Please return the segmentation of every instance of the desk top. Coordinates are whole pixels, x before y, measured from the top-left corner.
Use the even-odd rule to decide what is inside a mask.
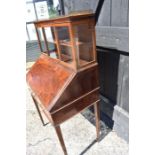
[[[52,22],[57,23],[58,21],[58,24],[61,20],[61,22],[64,21],[72,21],[74,19],[78,19],[79,20],[80,19],[94,17],[94,13],[92,11],[88,10],[86,11],[81,11],[73,12],[67,15],[63,15],[49,19],[45,19],[34,21],[35,24],[43,23],[50,22],[54,23]]]
[[[69,83],[73,78],[75,74],[73,70],[61,64],[60,60],[55,59],[51,58],[44,54],[43,53],[40,57],[32,67],[28,73],[27,74],[26,79],[28,84],[32,91],[38,98],[43,105],[48,109],[49,105],[50,107],[54,106],[54,105],[59,97],[63,92]]]

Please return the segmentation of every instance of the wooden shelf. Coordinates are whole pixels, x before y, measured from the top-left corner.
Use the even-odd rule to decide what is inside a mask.
[[[64,54],[61,54],[61,59],[65,62],[67,62],[73,59],[70,58],[72,57]]]
[[[72,60],[71,56],[65,55],[66,54],[61,54],[61,59],[65,62],[71,61]],[[87,64],[88,63],[90,62],[80,59],[79,61],[79,65],[81,65],[82,66]]]
[[[54,41],[48,40],[47,41],[48,44],[53,43],[51,44],[56,44],[56,41],[52,40]],[[43,39],[42,41],[44,41]]]
[[[70,41],[66,41],[62,40],[60,41],[60,45],[68,46],[71,47],[72,46]]]
[[[61,40],[60,43],[60,45],[68,46],[71,47],[72,46],[70,41]],[[80,42],[76,42],[76,45],[79,45],[90,44],[90,42],[84,42],[78,41]]]
[[[86,64],[90,62],[80,59],[79,61],[79,65],[82,66],[86,65]]]
[[[76,45],[82,45],[86,43],[84,42],[79,42],[81,41],[77,42],[76,41]]]

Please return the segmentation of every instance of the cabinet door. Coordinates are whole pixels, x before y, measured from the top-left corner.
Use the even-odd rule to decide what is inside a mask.
[[[66,26],[62,27],[55,27],[55,30],[57,42],[58,52],[60,60],[61,60],[67,63],[71,64],[73,61],[72,50],[72,46],[69,32],[69,28]]]
[[[41,52],[47,53],[50,56],[55,58],[57,57],[56,53],[57,49],[55,43],[55,36],[53,32],[53,28],[49,26],[50,27],[45,26],[47,27],[39,27],[39,29],[36,25],[36,30],[39,44]]]
[[[95,60],[95,55],[94,38],[94,26],[92,24],[88,23],[85,23],[83,24],[74,25],[73,27],[74,35],[75,48],[77,55],[78,62],[78,66],[81,67],[86,65],[91,62]]]

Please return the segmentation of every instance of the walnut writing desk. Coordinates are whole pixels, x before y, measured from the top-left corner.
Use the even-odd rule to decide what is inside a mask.
[[[86,13],[82,14],[70,15],[48,20],[38,21],[34,23],[35,25],[39,43],[41,51],[44,52],[38,59],[35,63],[31,68],[27,74],[27,82],[31,91],[31,94],[37,109],[40,117],[43,123],[44,123],[39,107],[42,108],[43,112],[47,117],[50,122],[54,127],[63,150],[64,154],[67,155],[66,148],[63,139],[60,127],[60,124],[82,111],[90,106],[94,106],[95,110],[96,123],[97,139],[99,138],[100,125],[99,122],[99,90],[98,69],[98,65],[96,61],[96,51],[94,19],[94,14],[90,13]],[[42,37],[45,43],[45,49],[44,51],[41,43]],[[48,42],[53,42],[54,46],[50,49]],[[48,38],[49,32],[53,35],[51,40]],[[42,32],[42,36],[38,33]],[[45,31],[49,29],[48,33]]]

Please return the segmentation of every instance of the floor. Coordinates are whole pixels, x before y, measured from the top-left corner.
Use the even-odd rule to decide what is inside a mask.
[[[40,56],[41,52],[37,41],[33,40],[35,41],[27,41],[26,44],[26,62],[28,63],[29,62],[33,62],[34,61]],[[52,43],[48,43],[48,45],[49,49],[53,49],[54,47]],[[44,42],[41,42],[43,50],[45,51],[45,46]]]
[[[102,124],[102,129],[100,142],[96,142],[95,140],[96,136],[96,132],[95,127],[93,124],[93,121],[89,121],[88,114],[92,113],[88,110],[80,114],[76,115],[76,116],[62,124],[61,126],[64,139],[68,153],[68,155],[128,155],[128,143],[119,137],[117,135],[114,131],[109,130],[106,126]],[[49,124],[45,126],[43,126],[40,120],[31,97],[28,89],[26,89],[27,101],[27,121],[26,119],[27,127],[26,129],[27,133],[27,155],[63,155],[63,153],[56,135],[54,128]],[[46,122],[48,122],[45,117]],[[102,136],[102,132],[104,133]]]

